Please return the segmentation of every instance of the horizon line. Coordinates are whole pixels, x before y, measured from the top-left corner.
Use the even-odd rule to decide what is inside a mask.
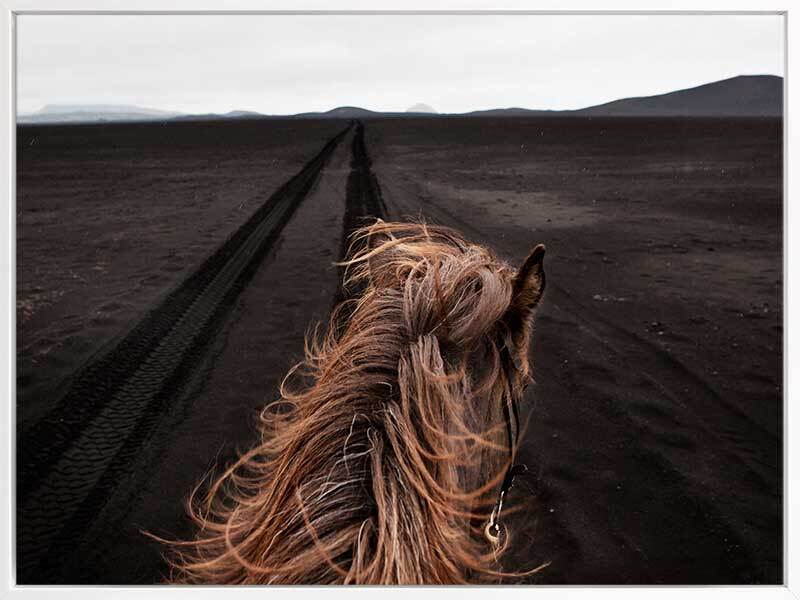
[[[246,108],[234,108],[224,112],[203,111],[197,112],[185,112],[135,104],[100,102],[95,104],[49,103],[45,103],[38,110],[31,112],[17,111],[15,117],[37,116],[49,106],[56,107],[65,107],[74,106],[79,109],[71,112],[82,112],[86,109],[101,107],[122,107],[141,110],[169,113],[169,118],[215,115],[222,116],[237,112],[247,112],[266,117],[292,117],[309,114],[326,114],[341,109],[355,109],[380,114],[410,114],[451,116],[466,115],[478,112],[518,110],[536,112],[576,112],[624,100],[643,99],[652,98],[690,90],[713,84],[740,78],[753,77],[772,77],[780,79],[785,79],[784,75],[779,75],[772,73],[752,73],[736,75],[650,95],[620,97],[578,108],[528,108],[520,105],[499,107],[479,108],[461,112],[441,112],[436,110],[432,112],[420,111],[412,111],[408,109],[388,110],[376,110],[363,107],[356,104],[342,104],[326,110],[306,110],[294,113],[268,113]],[[415,102],[410,108],[418,104],[426,104],[423,102]],[[153,115],[153,120],[157,120],[158,115]]]

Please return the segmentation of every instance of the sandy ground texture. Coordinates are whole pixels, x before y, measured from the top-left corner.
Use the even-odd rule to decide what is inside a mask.
[[[551,566],[530,581],[540,583],[779,583],[781,579],[782,301],[781,124],[774,120],[452,119],[365,120],[365,139],[374,178],[366,177],[360,188],[379,185],[388,217],[412,216],[452,226],[474,241],[486,243],[514,265],[538,242],[547,243],[547,292],[538,319],[533,348],[537,383],[527,397],[528,430],[521,457],[531,470],[511,490],[512,501],[527,503],[512,523],[515,553],[508,567],[525,568],[550,560]],[[18,221],[18,415],[31,422],[47,409],[47,389],[103,344],[113,344],[243,222],[348,123],[342,122],[245,122],[22,129]],[[152,583],[165,572],[156,547],[138,533],[142,528],[167,536],[186,537],[182,501],[211,465],[225,463],[254,440],[256,412],[275,396],[279,379],[299,356],[307,326],[326,317],[337,294],[338,274],[332,267],[355,206],[349,196],[354,128],[340,141],[288,220],[219,324],[177,401],[163,409],[140,449],[115,476],[113,490],[89,517],[78,512],[64,528],[79,535],[74,555],[60,563],[60,580],[89,583]],[[112,302],[112,322],[94,323],[93,314]],[[129,198],[113,211],[107,207],[111,198]]]
[[[17,364],[18,416],[23,423],[40,417],[60,392],[58,383],[107,342],[122,333],[234,231],[280,185],[300,169],[343,124],[338,122],[243,121],[225,122],[20,127],[18,134],[17,256]]]

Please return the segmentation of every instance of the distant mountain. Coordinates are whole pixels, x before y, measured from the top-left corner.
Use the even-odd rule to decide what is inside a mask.
[[[190,114],[180,115],[174,118],[174,120],[187,121],[227,120],[228,119],[240,120],[247,119],[264,119],[269,117],[258,112],[238,110],[234,110],[226,113],[216,113]]]
[[[341,106],[325,112],[311,112],[295,114],[290,116],[297,118],[342,118],[351,119],[366,118],[378,116],[382,116],[384,113],[377,112],[354,106]]]
[[[570,112],[583,115],[624,116],[781,116],[783,112],[783,78],[770,75],[739,76],[690,88],[653,96],[622,99]]]
[[[468,113],[464,113],[464,116],[474,116],[479,117],[483,116],[506,117],[520,117],[558,115],[562,114],[566,111],[541,110],[512,107],[514,108],[493,109],[474,111]]]
[[[584,115],[595,116],[781,116],[783,104],[783,78],[769,75],[739,76],[695,87],[654,96],[621,99],[598,105],[576,110],[535,110],[516,107],[512,108],[481,110],[468,113],[464,116],[524,117]]]
[[[783,78],[770,75],[751,75],[735,77],[690,88],[653,96],[622,99],[577,110],[535,110],[517,107],[484,110],[461,114],[443,114],[440,116],[497,117],[594,116],[683,116],[756,117],[763,116],[778,117],[783,114]],[[223,114],[187,114],[126,105],[48,105],[36,113],[18,115],[17,123],[69,123],[86,122],[192,120],[316,118],[314,119],[363,119],[387,117],[403,118],[439,115],[431,106],[416,103],[405,112],[378,112],[354,106],[341,106],[325,112],[309,112],[292,115],[266,115],[251,111],[236,110]]]
[[[126,121],[141,121],[166,120],[181,116],[181,113],[128,105],[109,105],[105,104],[91,105],[63,105],[52,104],[44,106],[41,110],[34,113],[18,115],[17,122],[22,123],[58,123],[81,122]]]
[[[264,116],[263,114],[253,111],[238,110],[234,110],[224,114],[223,117],[234,118],[260,118]]]
[[[380,112],[352,106],[344,106],[335,108],[326,112],[311,112],[292,115],[289,118],[323,118],[356,119],[382,118],[391,117],[410,117],[426,115],[434,115],[438,114],[431,107],[427,107],[434,112],[419,111],[421,112],[408,112],[411,110],[404,112]]]
[[[434,108],[429,105],[422,103],[417,103],[410,107],[404,112],[409,113],[418,113],[433,114],[437,114],[437,112]]]

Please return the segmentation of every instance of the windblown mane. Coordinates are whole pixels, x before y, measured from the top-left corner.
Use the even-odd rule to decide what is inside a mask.
[[[514,323],[510,316],[516,271],[496,258],[487,248],[469,243],[453,230],[428,225],[378,222],[356,232],[348,267],[348,284],[360,288],[358,298],[338,306],[323,339],[308,335],[305,361],[291,370],[281,386],[281,399],[266,407],[261,416],[261,441],[218,477],[201,499],[189,498],[189,514],[200,529],[195,540],[171,543],[171,581],[185,583],[269,583],[454,584],[496,580],[502,573],[498,559],[507,545],[508,535],[495,548],[481,535],[509,463],[509,442],[502,408],[530,380],[526,349],[509,356]]]

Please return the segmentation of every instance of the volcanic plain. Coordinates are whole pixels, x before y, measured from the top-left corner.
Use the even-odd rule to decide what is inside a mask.
[[[18,130],[17,261],[17,553],[20,583],[156,584],[166,572],[159,545],[141,532],[184,539],[189,533],[182,505],[192,488],[214,465],[223,465],[255,441],[258,411],[277,397],[279,379],[302,355],[304,333],[316,322],[324,323],[341,291],[336,266],[347,234],[362,217],[411,218],[452,226],[516,266],[537,243],[546,243],[547,290],[538,314],[532,350],[536,383],[526,395],[527,428],[520,458],[529,467],[510,493],[525,506],[513,517],[513,550],[508,569],[549,565],[527,582],[552,584],[737,584],[782,583],[783,303],[782,122],[774,118],[430,117],[363,119],[256,119],[127,124],[21,126]]]

